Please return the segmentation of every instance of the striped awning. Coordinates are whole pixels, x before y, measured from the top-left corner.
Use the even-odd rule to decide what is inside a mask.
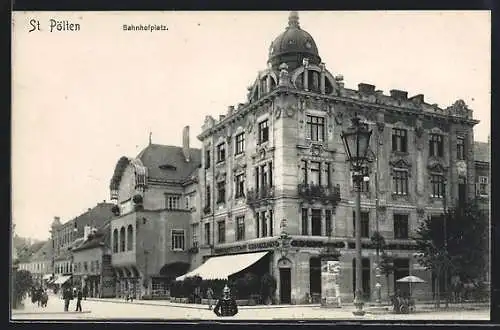
[[[67,275],[69,276],[61,276],[57,277],[57,278],[54,282],[54,284],[63,284],[68,281],[71,277],[71,275]]]
[[[181,281],[188,277],[198,276],[205,280],[210,279],[228,279],[228,277],[241,271],[247,268],[255,263],[265,256],[270,251],[264,251],[266,252],[249,253],[234,255],[230,255],[210,258],[206,262],[196,269],[186,274],[176,278],[176,280]]]

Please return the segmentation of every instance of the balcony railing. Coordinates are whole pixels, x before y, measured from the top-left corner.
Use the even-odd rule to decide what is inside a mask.
[[[264,203],[268,200],[274,197],[274,187],[270,186],[265,186],[263,187],[262,187],[258,190],[252,189],[248,190],[246,194],[247,199],[247,204],[251,206],[252,206],[256,205],[260,203]]]
[[[335,186],[329,186],[331,187],[326,186],[307,184],[298,184],[298,192],[299,196],[303,198],[308,200],[312,200],[316,199],[336,204],[341,200],[340,187],[339,185]]]

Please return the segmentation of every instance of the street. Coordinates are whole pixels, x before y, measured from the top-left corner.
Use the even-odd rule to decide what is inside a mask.
[[[206,307],[189,305],[183,306],[162,301],[136,301],[132,303],[117,299],[97,300],[82,300],[83,312],[75,312],[76,300],[70,301],[70,312],[63,312],[64,301],[54,296],[50,296],[47,307],[43,308],[37,306],[26,300],[24,309],[14,312],[12,316],[12,320],[31,320],[35,319],[46,320],[76,320],[81,319],[85,320],[100,319],[110,320],[115,319],[162,319],[213,320],[222,320]],[[490,309],[486,307],[476,310],[460,310],[452,309],[448,311],[421,311],[413,314],[401,315],[389,313],[368,313],[362,317],[355,317],[352,313],[354,306],[346,306],[340,309],[328,309],[317,306],[294,306],[280,307],[273,306],[261,308],[240,307],[239,312],[236,316],[227,319],[234,320],[275,320],[284,319],[305,320],[309,319],[316,320],[457,320],[490,320]]]

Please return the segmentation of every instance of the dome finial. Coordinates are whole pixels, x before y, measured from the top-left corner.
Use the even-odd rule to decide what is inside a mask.
[[[299,17],[298,12],[294,11],[293,11],[291,12],[290,13],[288,23],[289,27],[300,28],[299,21]]]

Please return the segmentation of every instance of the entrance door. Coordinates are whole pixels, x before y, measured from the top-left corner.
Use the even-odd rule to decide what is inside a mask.
[[[321,259],[313,256],[310,260],[310,293],[313,303],[319,303],[321,298],[322,281],[321,274]]]
[[[291,302],[291,269],[289,268],[280,268],[280,303],[283,304],[290,304]]]

